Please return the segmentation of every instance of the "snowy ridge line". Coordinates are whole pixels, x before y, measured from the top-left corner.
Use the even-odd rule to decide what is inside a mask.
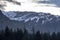
[[[12,20],[22,21],[26,22],[33,21],[37,23],[38,23],[40,20],[42,24],[46,23],[46,22],[59,21],[60,20],[60,16],[56,15],[53,15],[49,13],[38,12],[40,13],[34,12],[15,12],[9,11],[11,12],[3,12],[4,16],[5,15]],[[18,16],[19,14],[20,16]],[[21,14],[22,14],[23,15],[21,15]],[[12,17],[12,15],[13,15],[13,16]]]

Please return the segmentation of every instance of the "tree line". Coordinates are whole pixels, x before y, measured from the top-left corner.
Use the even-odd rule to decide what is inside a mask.
[[[34,34],[34,30],[33,28],[33,33],[29,33],[27,29],[26,31],[25,27],[24,30],[17,28],[18,29],[13,31],[13,29],[11,29],[7,26],[4,30],[0,30],[0,40],[60,40],[60,32],[57,33],[53,32],[52,34],[48,33],[40,33],[40,31],[38,31],[35,33]]]

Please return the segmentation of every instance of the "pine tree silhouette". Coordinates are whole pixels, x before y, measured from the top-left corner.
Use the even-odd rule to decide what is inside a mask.
[[[40,32],[41,31],[37,31],[36,35],[35,36],[35,40],[42,40],[42,38]]]

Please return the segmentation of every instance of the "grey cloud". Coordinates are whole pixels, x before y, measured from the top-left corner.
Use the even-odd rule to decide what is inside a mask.
[[[0,10],[4,10],[4,8],[6,5],[1,3],[0,1]]]
[[[4,9],[2,4],[1,6],[0,4],[0,10],[3,9]]]
[[[14,4],[21,5],[21,3],[13,0],[3,0],[5,1],[12,2]]]
[[[35,1],[38,3],[43,3],[50,4],[54,4],[58,7],[60,7],[60,0],[47,0],[49,1],[43,0],[44,1],[39,0],[41,1]]]
[[[10,2],[17,5],[21,5],[21,3],[13,0],[0,0],[0,10],[4,10],[4,8],[6,5],[4,2],[7,1],[7,2]],[[2,3],[1,1],[3,1]],[[4,4],[3,3],[4,3]]]

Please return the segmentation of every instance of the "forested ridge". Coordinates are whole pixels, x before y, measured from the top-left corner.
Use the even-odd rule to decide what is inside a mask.
[[[60,32],[56,33],[54,31],[51,35],[50,32],[46,33],[47,32],[44,33],[42,33],[38,30],[35,34],[33,27],[32,30],[33,28],[32,32],[34,33],[29,33],[27,32],[29,31],[24,28],[23,30],[18,28],[16,28],[18,29],[13,31],[13,29],[11,29],[7,26],[4,30],[0,30],[0,40],[60,40]]]

